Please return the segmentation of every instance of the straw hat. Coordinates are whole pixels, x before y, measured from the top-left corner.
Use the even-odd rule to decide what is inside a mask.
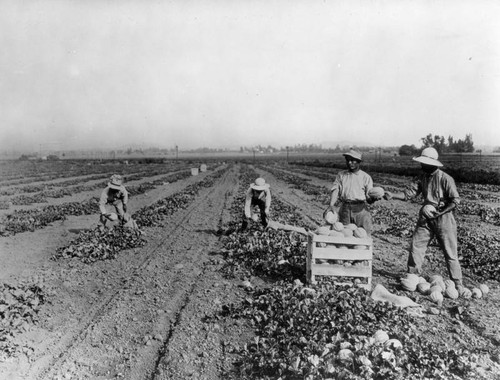
[[[413,157],[413,160],[421,163],[427,165],[439,167],[441,167],[444,165],[439,161],[438,160],[438,153],[435,148],[431,147],[429,147],[424,149],[419,157]]]
[[[256,179],[255,182],[250,185],[251,188],[255,190],[264,190],[268,188],[269,188],[269,184],[267,184],[263,178],[260,177]]]
[[[109,183],[108,184],[109,187],[114,189],[119,190],[122,188],[122,184],[123,180],[121,176],[114,174],[116,175],[112,175]]]
[[[347,157],[351,157],[357,160],[362,161],[362,153],[359,151],[351,148],[348,152],[343,154],[343,156]]]

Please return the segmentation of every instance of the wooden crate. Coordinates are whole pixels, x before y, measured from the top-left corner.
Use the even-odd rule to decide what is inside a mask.
[[[350,277],[357,278],[361,278],[361,283],[358,285],[370,290],[371,286],[372,272],[373,242],[371,238],[337,237],[309,233],[308,238],[307,263],[307,279],[308,283],[312,284],[316,283],[315,276]],[[344,261],[353,262],[349,266],[339,263],[340,260]],[[319,264],[316,260],[328,260],[329,262]],[[331,263],[332,260],[338,263]]]

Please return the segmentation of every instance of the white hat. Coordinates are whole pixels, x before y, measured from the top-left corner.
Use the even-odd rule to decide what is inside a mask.
[[[120,190],[122,185],[122,178],[120,175],[114,174],[116,175],[112,175],[109,183],[108,184],[109,187],[118,190]]]
[[[251,188],[255,190],[264,190],[268,188],[269,188],[269,184],[266,184],[264,179],[260,177],[256,179],[255,182],[250,185]]]
[[[347,152],[342,155],[346,157],[348,156],[353,158],[359,161],[362,161],[362,153],[359,151],[352,148]]]
[[[413,157],[413,160],[421,163],[427,165],[439,167],[441,167],[444,165],[439,161],[438,160],[438,153],[435,148],[431,147],[428,147],[424,149],[419,157]]]

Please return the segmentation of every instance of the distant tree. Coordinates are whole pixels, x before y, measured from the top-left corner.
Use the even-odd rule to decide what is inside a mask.
[[[435,147],[440,153],[448,152],[459,153],[470,153],[474,152],[474,144],[472,140],[472,134],[467,134],[464,140],[460,139],[457,141],[450,135],[447,140],[447,144],[443,146],[438,145],[439,149],[436,147],[435,142],[431,143],[432,139],[433,140],[431,135],[429,135],[425,138],[422,139],[423,143],[424,143],[424,147],[431,146]],[[434,141],[436,140],[436,136],[434,136]],[[440,143],[443,140],[438,139]]]
[[[400,156],[413,156],[417,155],[419,151],[417,147],[414,145],[402,145],[399,149],[398,153],[399,153]]]
[[[423,144],[422,149],[429,147],[434,147],[440,154],[446,152],[446,148],[445,137],[436,135],[432,136],[432,134],[428,134],[425,138],[421,138],[422,144]]]

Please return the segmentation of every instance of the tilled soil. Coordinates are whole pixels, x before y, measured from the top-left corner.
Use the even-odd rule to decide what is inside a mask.
[[[242,279],[225,277],[220,270],[224,264],[217,230],[231,220],[228,207],[233,201],[239,185],[238,176],[241,166],[232,167],[210,188],[201,190],[196,200],[185,209],[181,209],[166,220],[163,226],[143,229],[147,244],[143,247],[121,252],[116,259],[85,264],[76,259],[50,261],[56,248],[68,243],[80,229],[95,227],[97,216],[72,217],[65,221],[34,232],[28,232],[0,239],[0,257],[4,265],[0,277],[3,281],[16,282],[36,275],[43,284],[47,300],[40,311],[40,322],[16,338],[16,343],[29,348],[27,352],[0,364],[0,379],[225,379],[233,368],[237,349],[252,339],[252,329],[242,320],[230,320],[219,317],[222,306],[243,299],[245,291],[240,285]],[[441,341],[448,341],[450,346],[461,340],[485,350],[483,355],[477,359],[479,378],[491,379],[500,378],[496,354],[500,343],[499,320],[500,295],[496,284],[492,283],[488,299],[474,300],[468,320],[455,319],[446,309],[438,315],[426,315],[416,319],[417,329]],[[405,267],[405,239],[387,239],[375,238],[374,243],[374,284],[380,283],[389,288],[397,282]],[[304,217],[304,225],[318,225],[325,206],[314,201],[309,196],[274,177],[270,172],[258,170],[272,186],[273,195],[296,209]],[[130,199],[131,212],[183,189],[188,185],[203,180],[205,174],[188,178]],[[313,182],[326,188],[329,182],[312,178]],[[260,279],[252,279],[252,284],[258,284]],[[89,194],[81,194],[77,197],[86,198]]]

